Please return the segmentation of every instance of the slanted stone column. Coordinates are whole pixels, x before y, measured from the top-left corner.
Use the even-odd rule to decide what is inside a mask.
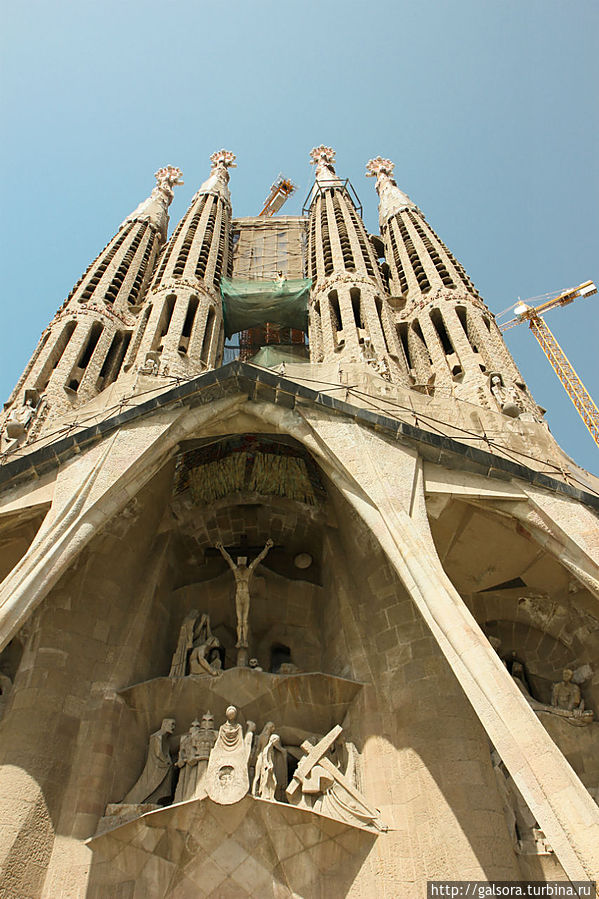
[[[186,214],[177,226],[160,259],[148,294],[145,315],[140,319],[125,366],[136,370],[144,375],[189,378],[218,365],[222,354],[223,321],[222,304],[219,290],[221,277],[229,272],[231,261],[231,223],[232,213],[228,169],[235,166],[235,155],[228,151],[220,150],[211,156],[212,167],[210,175],[195,195]]]

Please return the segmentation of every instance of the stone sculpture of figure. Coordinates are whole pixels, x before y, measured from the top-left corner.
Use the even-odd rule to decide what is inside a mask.
[[[247,794],[249,786],[248,764],[255,725],[248,721],[248,731],[244,737],[242,725],[237,720],[237,710],[235,706],[229,706],[226,710],[226,722],[220,727],[214,747],[211,752],[205,779],[207,795],[215,802],[222,804],[232,804],[237,802]]]
[[[22,405],[13,409],[10,414],[6,422],[6,433],[8,438],[12,439],[16,439],[23,436],[26,432],[34,415],[36,408],[36,404],[32,398],[26,398]]]
[[[511,675],[520,690],[532,708],[537,712],[544,712],[558,716],[565,719],[571,724],[578,726],[584,726],[593,722],[594,714],[592,710],[585,710],[579,686],[572,681],[573,673],[570,669],[563,669],[563,680],[553,686],[551,701],[551,706],[537,700],[531,695],[522,664],[514,661],[512,665]]]
[[[270,537],[262,551],[248,566],[246,557],[237,557],[237,565],[220,542],[215,545],[233,572],[235,578],[236,590],[235,598],[237,621],[237,648],[248,647],[248,637],[250,601],[249,585],[254,572],[259,563],[264,559],[274,544]]]
[[[512,661],[511,675],[516,684],[527,700],[535,700],[532,696],[523,665],[517,661]]]
[[[192,609],[185,618],[180,629],[177,647],[173,657],[169,677],[184,677],[188,672],[188,657],[191,650],[196,646],[207,644],[212,637],[209,615],[205,613],[201,615],[197,610]],[[217,641],[213,646],[220,645]],[[205,673],[201,671],[195,673]]]
[[[253,657],[249,659],[248,666],[251,669],[258,672],[262,672],[263,668],[261,667],[257,658]]]
[[[175,720],[171,718],[164,718],[159,730],[150,735],[146,763],[141,775],[135,784],[123,799],[123,803],[134,804],[147,803],[164,804],[172,797],[174,768],[169,746],[169,739],[175,728]]]
[[[220,642],[217,637],[211,635],[203,642],[196,643],[192,649],[189,658],[189,674],[196,675],[208,674],[214,677],[220,676],[222,667],[219,656],[218,665],[214,665],[208,660],[213,651],[220,646]]]
[[[564,668],[562,675],[562,681],[553,685],[551,703],[552,707],[572,712],[574,717],[580,717],[584,711],[584,703],[579,686],[572,681],[573,673],[572,669]]]
[[[510,417],[517,418],[523,410],[520,403],[518,395],[513,387],[506,387],[500,374],[496,373],[490,374],[490,382],[491,392],[497,401],[502,411]]]
[[[196,719],[192,724],[189,733],[181,739],[179,754],[177,765],[181,771],[175,795],[175,802],[204,798],[206,794],[204,781],[211,751],[215,744],[217,737],[212,714],[208,711],[203,715],[201,723]]]
[[[265,726],[258,739],[258,744],[256,748],[256,761],[255,772],[252,787],[253,796],[268,800],[280,799],[287,782],[287,751],[282,745],[279,735],[274,732],[275,726],[273,722],[268,722]]]
[[[349,758],[348,770],[344,773],[335,765],[327,755],[342,732],[342,728],[338,725],[314,745],[308,739],[302,743],[301,748],[305,754],[300,760],[290,783],[285,792],[288,801],[292,804],[309,808],[353,825],[370,825],[381,831],[389,829],[380,820],[378,810],[370,808],[353,783],[353,754]]]
[[[185,801],[192,798],[195,790],[198,760],[198,739],[201,726],[199,720],[195,719],[190,726],[189,732],[181,737],[178,757],[175,764],[180,770],[179,778],[173,802]]]
[[[185,618],[181,626],[176,650],[173,656],[171,667],[169,674],[170,677],[182,677],[186,675],[187,671],[187,660],[188,654],[193,645],[195,624],[199,614],[198,610],[192,609]]]

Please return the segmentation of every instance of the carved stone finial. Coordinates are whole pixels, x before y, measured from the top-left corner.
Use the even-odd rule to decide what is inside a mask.
[[[173,191],[173,187],[177,185],[183,185],[182,172],[179,168],[171,165],[167,165],[158,169],[155,173],[155,177],[157,182],[156,190],[166,198],[169,204],[172,200],[174,195]]]
[[[328,168],[332,169],[335,162],[336,154],[335,150],[333,148],[321,145],[310,151],[311,164],[317,166],[317,175],[319,166],[325,166]]]
[[[379,208],[379,218],[381,225],[394,214],[406,208],[416,208],[416,206],[404,192],[398,187],[393,175],[395,164],[389,159],[378,156],[369,160],[366,165],[366,177],[376,177],[376,189],[380,199]]]
[[[393,180],[393,173],[395,166],[393,162],[389,159],[378,156],[367,162],[366,167],[367,170],[366,177],[376,177],[378,179],[383,175]]]
[[[212,171],[213,173],[220,164],[226,168],[236,167],[235,161],[236,157],[234,153],[224,149],[222,149],[215,152],[209,157],[212,164]]]

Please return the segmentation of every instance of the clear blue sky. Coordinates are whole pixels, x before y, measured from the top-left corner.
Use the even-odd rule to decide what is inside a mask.
[[[172,206],[171,223],[176,222],[209,169],[208,156],[222,145],[238,154],[231,185],[235,215],[255,215],[280,170],[301,186],[284,211],[296,213],[311,184],[308,150],[322,142],[337,148],[337,172],[351,179],[363,203],[367,227],[378,229],[374,182],[363,178],[366,159],[379,154],[393,158],[399,183],[421,207],[431,224],[464,264],[495,314],[514,302],[599,277],[598,63],[599,5],[596,0],[385,0],[378,2],[232,0],[228,2],[131,0],[23,1],[4,5],[2,47],[3,196],[2,255],[3,285],[1,395],[7,397],[44,328],[76,280],[132,208],[151,191],[155,169],[168,162],[182,167],[185,181]],[[522,326],[508,333],[508,343],[537,401],[548,409],[549,426],[563,447],[579,464],[598,473],[599,453],[530,333]],[[597,353],[598,296],[552,313],[547,320],[599,404]]]

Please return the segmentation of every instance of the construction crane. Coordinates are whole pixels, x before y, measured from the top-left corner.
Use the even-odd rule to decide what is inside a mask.
[[[259,215],[261,217],[269,217],[275,214],[284,204],[289,197],[297,190],[297,186],[292,182],[280,173],[272,186],[269,194]]]
[[[532,307],[523,302],[518,302],[513,308],[516,317],[501,326],[502,331],[508,330],[525,321],[529,321],[529,326],[565,389],[596,444],[599,445],[599,410],[586,389],[548,326],[541,316],[555,307],[568,305],[578,298],[597,294],[597,288],[592,281],[587,281],[574,288],[570,288],[538,306]]]

